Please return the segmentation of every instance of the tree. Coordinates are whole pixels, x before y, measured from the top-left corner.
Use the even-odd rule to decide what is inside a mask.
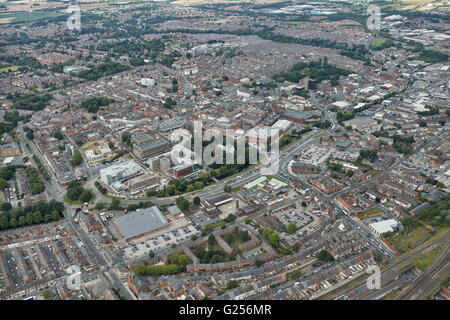
[[[287,228],[287,232],[291,234],[295,233],[297,231],[297,227],[295,223],[291,222],[291,224],[290,222]]]
[[[127,133],[123,133],[121,137],[122,138],[122,142],[123,142],[131,146],[131,136]]]
[[[5,203],[2,203],[0,207],[2,211],[8,211],[12,209],[12,207],[11,203],[7,202],[3,202]]]
[[[79,150],[75,150],[73,157],[70,162],[73,165],[77,165],[81,164],[82,160],[81,152]]]
[[[324,262],[330,262],[335,260],[333,256],[329,252],[325,250],[321,250],[316,256],[317,259]]]
[[[152,258],[156,255],[155,254],[151,249],[149,252],[149,257]]]
[[[121,204],[121,200],[116,198],[114,198],[111,203],[109,207],[109,210],[120,210],[122,209],[120,205]]]
[[[8,186],[8,184],[6,180],[2,179],[0,179],[0,189],[3,190]]]
[[[105,206],[103,202],[98,202],[95,204],[95,208],[94,206],[95,210],[101,211],[100,210],[104,209]]]
[[[224,188],[224,192],[227,192],[228,193],[232,191],[232,190],[231,186],[226,185]]]
[[[210,234],[208,238],[208,245],[212,246],[216,244],[216,240],[213,234]]]
[[[92,199],[92,195],[91,191],[87,190],[84,190],[81,194],[79,198],[80,201],[83,202],[88,202]]]
[[[176,199],[176,205],[181,209],[179,210],[183,210],[183,211],[188,209],[190,204],[188,200],[181,196]]]
[[[194,183],[194,186],[196,190],[202,189],[204,185],[203,186],[203,182],[199,181],[198,181]]]
[[[54,132],[53,137],[59,140],[63,140],[64,138],[63,134],[59,131],[55,131],[57,132]]]
[[[197,206],[200,205],[200,199],[197,195],[195,198],[194,196],[193,203],[193,204]]]

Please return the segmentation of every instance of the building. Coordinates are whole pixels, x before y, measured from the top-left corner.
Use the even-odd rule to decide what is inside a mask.
[[[158,124],[158,131],[162,131],[161,132],[173,130],[181,127],[185,125],[186,121],[184,119],[174,118],[169,118],[171,119],[167,119],[161,120]]]
[[[398,221],[397,221],[393,219],[388,219],[390,220],[385,220],[369,224],[369,228],[373,231],[379,236],[380,235],[388,232],[392,232],[396,230],[398,226]]]
[[[292,123],[291,121],[284,119],[280,119],[282,120],[278,120],[275,124],[272,125],[272,129],[277,129],[281,131],[281,132],[285,132],[291,127]]]
[[[129,190],[131,194],[139,193],[139,192],[150,189],[156,189],[159,185],[160,177],[156,175],[149,174],[145,174],[140,176],[139,176],[129,181]]]
[[[360,118],[355,118],[344,122],[345,126],[349,126],[354,130],[365,131],[375,129],[378,125],[377,121],[370,117],[362,117]]]
[[[115,223],[119,231],[126,241],[135,238],[143,236],[148,234],[162,229],[169,225],[169,224],[160,210],[157,206],[154,206],[149,208],[140,210],[132,213],[121,216],[115,219]]]
[[[105,184],[111,184],[112,182],[125,180],[136,176],[141,173],[141,167],[134,161],[129,160],[118,163],[114,164],[106,168],[100,170],[100,174],[101,178]]]
[[[142,78],[140,82],[142,84],[140,85],[149,86],[154,86],[156,83],[154,79],[148,78]]]
[[[142,159],[161,154],[168,151],[172,145],[170,143],[161,138],[156,138],[144,133],[145,134],[140,134],[133,136],[131,140],[133,144],[133,150],[136,155],[137,156]]]
[[[175,168],[175,177],[178,178],[184,176],[186,176],[195,172],[198,170],[198,164],[194,163],[196,164],[183,165],[179,166],[180,167]]]
[[[282,116],[282,117],[292,121],[296,123],[302,123],[302,124],[312,120],[318,117],[320,114],[313,111],[300,111],[293,109],[287,109],[283,111]]]
[[[85,148],[83,145],[84,155],[88,163],[92,163],[107,159],[108,158],[112,156],[112,152],[107,143],[99,141],[91,144]]]
[[[6,157],[13,156],[21,154],[21,150],[19,144],[15,142],[12,142],[12,143],[1,145],[0,146],[0,156]]]
[[[294,174],[316,174],[320,172],[320,169],[317,167],[311,164],[299,162],[295,162],[291,164],[291,169]]]

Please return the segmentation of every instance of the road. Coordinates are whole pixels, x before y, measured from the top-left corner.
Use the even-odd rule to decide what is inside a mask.
[[[72,207],[63,200],[64,188],[59,185],[56,178],[51,170],[48,168],[47,163],[42,157],[40,153],[32,142],[26,140],[23,129],[22,123],[19,123],[18,127],[19,137],[24,150],[32,161],[32,156],[30,155],[28,150],[25,146],[25,143],[29,145],[32,151],[41,162],[51,177],[50,182],[42,178],[43,181],[50,198],[63,203],[65,208],[64,215],[67,220],[82,242],[87,248],[89,252],[93,255],[102,272],[111,277],[116,287],[125,298],[130,300],[135,298],[128,291],[112,269],[110,270],[110,265],[106,260],[101,251],[95,247],[89,237],[79,224],[76,224],[71,217],[71,213],[77,206]]]

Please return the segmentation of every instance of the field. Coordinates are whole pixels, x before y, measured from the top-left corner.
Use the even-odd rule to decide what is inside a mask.
[[[6,23],[25,22],[39,20],[39,19],[55,17],[63,15],[64,13],[53,11],[34,11],[32,12],[24,12],[10,13],[0,14],[0,23]]]
[[[414,260],[415,264],[422,270],[424,271],[430,267],[443,251],[445,248],[444,244],[440,246],[435,248],[429,251],[423,253],[417,256]]]
[[[376,207],[372,207],[374,208],[370,208],[364,211],[360,214],[358,216],[361,220],[368,219],[366,218],[371,218],[375,216],[381,215],[383,212],[380,208]]]
[[[207,244],[201,245],[196,247],[192,250],[195,255],[199,258],[201,263],[217,263],[229,261],[233,260],[235,258],[227,254],[217,243],[211,246]]]
[[[391,236],[386,237],[386,240],[395,248],[401,253],[403,253],[415,248],[427,240],[433,235],[431,231],[427,229],[423,226],[420,225],[415,227],[410,231],[405,233],[401,233],[397,235]]]
[[[400,9],[407,10],[418,9],[416,10],[423,11],[430,10],[434,7],[432,6],[427,6],[428,4],[435,3],[441,3],[441,5],[443,5],[445,1],[443,0],[437,0],[439,1],[433,0],[400,0],[394,5]]]
[[[9,67],[0,68],[0,73],[6,72],[10,70],[11,71],[15,71],[19,69],[21,67],[19,66],[7,66]]]
[[[83,204],[83,202],[79,200],[74,201],[70,200],[67,196],[67,194],[65,194],[63,198],[65,202],[74,205],[79,205]],[[94,202],[96,197],[96,195],[91,190],[87,190],[91,193],[91,200],[88,201],[90,202]]]
[[[327,132],[323,132],[321,133],[320,133],[314,136],[314,139],[317,139],[322,137],[329,136],[329,133]]]
[[[373,45],[376,47],[380,46],[386,42],[386,39],[380,37],[376,37],[374,40]]]
[[[246,234],[238,229],[236,229],[231,233],[223,237],[226,242],[230,245],[235,247],[236,249],[242,243],[243,243],[249,240],[248,235],[248,233]]]

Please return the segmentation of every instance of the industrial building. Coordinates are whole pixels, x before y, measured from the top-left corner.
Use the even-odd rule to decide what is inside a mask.
[[[153,232],[160,230],[169,225],[168,221],[166,219],[160,210],[157,206],[155,206],[145,209],[141,209],[138,211],[128,214],[116,218],[115,223],[119,231],[126,241],[135,238],[140,237]]]
[[[282,120],[278,120],[275,124],[272,125],[272,129],[277,129],[281,131],[281,132],[285,132],[291,127],[292,123],[291,121],[284,119],[280,119]]]
[[[133,144],[133,150],[136,155],[137,156],[142,159],[161,154],[169,150],[171,145],[170,143],[161,138],[156,138],[148,134],[140,134],[133,136],[131,140]]]
[[[162,132],[167,131],[173,130],[182,127],[186,123],[184,119],[172,118],[168,119],[161,120],[158,124],[158,130]]]
[[[388,232],[392,232],[396,230],[398,226],[398,221],[397,221],[393,219],[388,219],[390,220],[384,220],[369,224],[369,228],[373,231],[379,236],[380,235]]]

